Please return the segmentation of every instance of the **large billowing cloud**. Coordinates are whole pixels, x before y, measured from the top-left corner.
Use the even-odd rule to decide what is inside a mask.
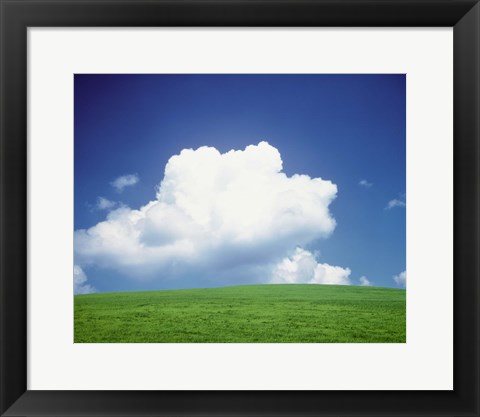
[[[186,277],[206,277],[221,282],[231,278],[232,283],[269,282],[283,259],[300,247],[316,239],[328,237],[335,229],[335,221],[329,211],[329,205],[336,196],[337,188],[331,181],[300,175],[287,176],[282,170],[282,160],[278,150],[266,142],[248,146],[243,150],[233,150],[223,154],[213,147],[201,147],[195,150],[185,149],[170,158],[165,168],[164,176],[157,190],[156,198],[137,210],[124,207],[111,211],[105,220],[88,229],[75,231],[75,261],[83,266],[93,265],[115,269],[138,279],[182,280]],[[315,282],[328,283],[348,281],[348,275],[326,264],[318,264]]]

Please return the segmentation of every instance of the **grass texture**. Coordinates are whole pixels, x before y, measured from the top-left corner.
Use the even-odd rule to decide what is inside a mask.
[[[372,287],[288,284],[284,285],[252,285],[215,288],[111,293],[102,293],[74,296],[74,343],[227,343],[406,343],[406,291],[401,289]]]

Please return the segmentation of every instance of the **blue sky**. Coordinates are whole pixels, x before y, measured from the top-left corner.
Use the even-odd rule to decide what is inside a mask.
[[[406,268],[406,77],[402,75],[96,75],[75,75],[74,139],[75,143],[75,261],[78,292],[196,287],[275,282],[360,283],[394,287],[403,285],[400,275]],[[184,149],[197,149],[203,146],[217,149],[183,154],[173,162],[169,180],[172,186],[159,197],[158,188],[164,178],[166,162]],[[273,200],[286,209],[271,217],[280,223],[267,225],[258,207],[269,207]],[[222,196],[201,173],[215,169],[215,184],[222,180],[222,187],[233,192]],[[243,220],[235,210],[243,204],[250,217],[242,230],[238,226]],[[233,163],[224,155],[231,150],[244,151],[251,144],[250,152],[238,152]],[[151,201],[155,217],[150,218],[145,207]],[[182,201],[173,201],[179,190],[187,194]],[[322,201],[316,211],[306,206],[313,201]],[[310,179],[291,179],[296,174],[308,175]],[[207,218],[198,211],[200,206],[209,213]],[[266,174],[262,170],[270,164],[273,169]],[[243,191],[245,199],[233,202]],[[279,157],[283,165],[278,173]],[[266,187],[263,193],[258,184]]]

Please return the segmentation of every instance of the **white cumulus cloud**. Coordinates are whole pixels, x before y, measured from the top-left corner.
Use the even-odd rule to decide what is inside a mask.
[[[82,268],[78,265],[74,265],[73,277],[74,279],[74,294],[88,294],[96,292],[95,288],[88,284],[87,283],[87,277]]]
[[[123,192],[124,188],[137,184],[139,180],[139,178],[137,174],[130,174],[128,175],[120,176],[110,183],[117,191],[118,192]]]
[[[195,150],[185,149],[170,158],[165,168],[163,179],[159,185],[156,198],[138,209],[121,207],[108,213],[106,220],[88,229],[75,231],[75,258],[81,266],[95,265],[115,269],[133,277],[162,279],[211,277],[218,280],[235,279],[257,282],[266,282],[270,279],[274,265],[298,247],[317,239],[328,237],[334,230],[336,223],[329,211],[329,206],[336,196],[337,188],[331,181],[300,175],[287,176],[282,170],[282,159],[278,150],[266,142],[261,142],[257,145],[249,145],[243,150],[232,150],[223,154],[213,147],[201,147]],[[324,273],[319,269],[318,280],[330,280],[320,276],[332,276],[334,268],[326,264]]]
[[[399,274],[393,277],[394,282],[399,286],[405,288],[406,286],[406,271],[404,271]]]
[[[362,286],[372,286],[372,284],[370,280],[365,276],[361,276],[359,279],[359,285]]]
[[[345,268],[317,262],[315,255],[308,251],[298,247],[295,250],[292,256],[285,258],[277,264],[273,272],[272,283],[293,283],[326,284],[347,285],[351,284],[349,277],[351,272],[349,268]]]

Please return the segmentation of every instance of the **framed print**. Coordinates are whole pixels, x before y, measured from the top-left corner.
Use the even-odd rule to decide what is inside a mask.
[[[478,415],[478,159],[479,7],[476,1],[274,2],[13,1],[2,0],[1,133],[1,413],[6,416],[85,415],[246,415]]]

